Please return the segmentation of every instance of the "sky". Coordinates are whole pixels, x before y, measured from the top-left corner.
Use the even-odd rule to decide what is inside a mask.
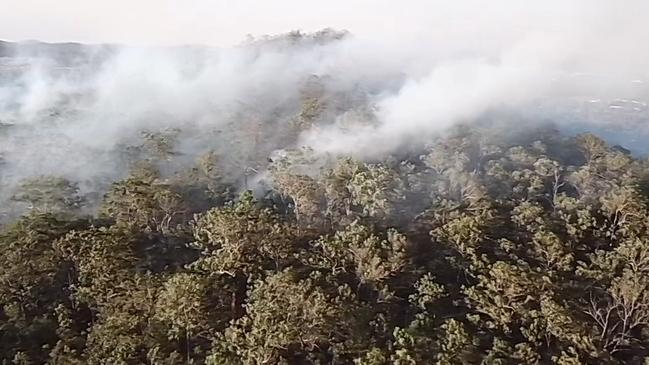
[[[425,0],[335,0],[317,1],[303,0],[88,0],[0,0],[0,39],[13,40],[72,41],[90,43],[119,43],[133,45],[163,45],[196,44],[227,46],[239,43],[248,35],[276,34],[294,30],[312,31],[328,27],[348,30],[360,37],[394,39],[428,37],[432,34],[442,37],[454,38],[458,33],[487,40],[492,31],[507,31],[513,36],[522,30],[537,26],[542,30],[570,26],[570,21],[566,22],[566,17],[588,17],[599,12],[610,12],[613,1],[590,0],[544,1],[531,2],[502,0],[480,1],[475,0],[453,1]],[[616,2],[626,8],[640,5],[641,1]]]
[[[3,0],[8,2],[0,16],[0,38],[12,40],[38,39],[46,41],[113,42],[142,45],[199,44],[226,46],[240,42],[248,34],[256,35],[281,33],[296,29],[311,31],[327,27],[356,31],[361,34],[378,31],[383,33],[396,32],[417,33],[417,22],[405,21],[421,11],[432,11],[424,1],[414,1],[406,7],[403,2],[378,0],[319,1],[277,0],[273,1],[237,0],[114,0],[110,1],[82,0],[27,0],[21,1]]]

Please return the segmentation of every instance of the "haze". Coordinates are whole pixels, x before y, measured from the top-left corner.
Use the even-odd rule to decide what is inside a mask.
[[[0,17],[0,39],[121,44],[97,66],[76,62],[73,67],[53,68],[45,56],[21,60],[21,50],[5,60],[7,78],[0,82],[0,122],[13,126],[2,138],[2,156],[7,160],[2,181],[7,195],[21,180],[37,174],[56,174],[86,184],[88,191],[102,190],[96,185],[123,177],[128,169],[119,156],[124,145],[133,144],[142,130],[182,129],[177,151],[188,160],[213,148],[240,170],[228,172],[237,178],[246,167],[239,161],[264,161],[270,151],[306,146],[321,154],[350,155],[366,160],[402,152],[404,146],[419,147],[429,142],[432,135],[459,122],[473,121],[496,108],[516,112],[525,120],[551,119],[564,128],[574,128],[583,109],[598,107],[586,120],[591,126],[614,119],[616,129],[633,129],[636,136],[646,128],[649,72],[649,54],[640,49],[649,43],[649,28],[645,25],[649,7],[647,1],[546,1],[533,3],[516,1],[343,1],[309,2],[288,0],[274,1],[80,1],[64,0],[55,2],[30,0],[5,5]],[[314,128],[306,128],[290,139],[295,118],[304,107],[302,89],[315,76],[327,91],[322,96],[327,108]],[[248,36],[279,35],[294,30],[313,31],[325,28],[348,31],[347,36],[322,42],[306,37],[304,42],[291,43],[290,36],[281,41],[234,47],[246,42]],[[263,146],[253,143],[232,144],[248,123],[264,123]],[[180,45],[209,45],[217,48],[150,48],[141,46],[176,46]],[[14,70],[25,62],[31,64],[15,76]],[[638,142],[624,140],[624,146]]]
[[[348,30],[358,36],[378,39],[425,36],[455,40],[462,34],[481,42],[493,40],[494,33],[516,37],[530,29],[542,32],[585,28],[595,24],[604,25],[612,31],[619,31],[619,27],[637,31],[642,29],[642,20],[647,13],[647,3],[642,1],[561,1],[525,2],[497,0],[487,3],[480,1],[464,1],[458,2],[411,0],[404,1],[338,0],[320,2],[291,0],[265,1],[246,0],[236,1],[180,0],[94,1],[62,0],[58,1],[28,0],[19,2],[6,0],[0,18],[0,37],[11,40],[73,41],[96,43],[121,43],[133,45],[162,45],[199,44],[224,46],[238,43],[247,35],[275,34],[296,29],[311,31],[329,27]]]

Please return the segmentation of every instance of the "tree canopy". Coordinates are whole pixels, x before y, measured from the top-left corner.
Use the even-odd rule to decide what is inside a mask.
[[[13,198],[27,206],[25,216],[3,226],[0,235],[0,363],[5,364],[471,364],[649,364],[649,164],[591,134],[568,138],[554,131],[503,138],[474,126],[452,130],[418,154],[365,162],[348,157],[320,161],[308,150],[288,150],[265,165],[272,181],[261,194],[243,190],[220,171],[221,158],[209,151],[193,165],[173,174],[163,168],[183,157],[174,153],[173,131],[144,132],[145,145],[134,155],[133,173],[109,186],[96,216],[83,215],[84,200],[76,183],[59,177],[39,177],[25,182]],[[323,107],[310,100],[300,119],[314,119]]]

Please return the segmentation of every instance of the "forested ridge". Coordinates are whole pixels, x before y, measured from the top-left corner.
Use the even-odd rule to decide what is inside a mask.
[[[639,364],[649,362],[649,308],[648,163],[590,134],[567,137],[550,128],[533,129],[508,139],[478,126],[462,126],[434,140],[418,155],[367,162],[344,157],[317,162],[309,149],[286,150],[267,161],[269,186],[255,194],[231,183],[219,168],[219,156],[208,152],[193,165],[169,174],[162,170],[175,160],[173,132],[147,133],[131,158],[131,175],[111,185],[94,217],[80,212],[85,200],[74,182],[55,177],[38,177],[25,182],[13,199],[28,206],[24,216],[4,225],[0,238],[0,354],[3,364],[468,364]]]

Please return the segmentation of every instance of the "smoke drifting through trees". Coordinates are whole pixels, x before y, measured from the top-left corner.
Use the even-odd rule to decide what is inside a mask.
[[[250,40],[231,48],[53,45],[34,43],[0,44],[0,224],[0,363],[5,364],[423,364],[649,364],[649,160],[632,156],[633,140],[606,131],[629,131],[638,138],[646,137],[649,55],[636,50],[649,41],[643,15],[649,5],[630,0],[623,8],[596,1],[554,2],[532,5],[512,1],[439,6],[421,34],[368,37],[330,30],[309,34],[296,32]],[[595,129],[624,146],[614,146],[591,134],[571,135],[582,129]]]
[[[635,48],[647,42],[649,35],[638,16],[647,5],[634,1],[620,7],[597,2],[577,2],[567,5],[550,4],[523,9],[512,2],[500,2],[495,8],[507,6],[510,28],[504,29],[495,24],[503,15],[489,9],[484,18],[475,17],[474,27],[461,27],[461,22],[451,15],[458,8],[441,6],[430,31],[400,39],[396,36],[385,41],[330,31],[309,35],[297,33],[263,39],[232,48],[178,47],[174,48],[90,47],[82,46],[4,45],[0,90],[0,117],[2,122],[3,192],[5,200],[22,179],[40,175],[54,175],[78,182],[83,193],[103,191],[107,183],[124,176],[128,170],[122,147],[141,144],[141,131],[180,130],[174,134],[176,159],[190,161],[212,149],[222,158],[227,177],[241,184],[245,175],[266,171],[265,158],[274,150],[307,146],[317,154],[330,153],[373,159],[427,143],[432,135],[458,122],[471,122],[494,110],[512,111],[532,123],[549,117],[563,127],[588,113],[588,120],[645,121],[649,57]],[[620,106],[615,99],[627,100]]]

